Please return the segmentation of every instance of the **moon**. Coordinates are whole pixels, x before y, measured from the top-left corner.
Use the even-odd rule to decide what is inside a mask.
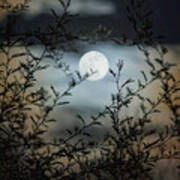
[[[89,75],[87,79],[87,80],[92,81],[96,81],[101,79],[105,77],[105,76],[109,70],[109,64],[107,58],[101,53],[97,51],[91,51],[89,52],[88,52],[82,56],[79,62],[79,71],[81,76]]]

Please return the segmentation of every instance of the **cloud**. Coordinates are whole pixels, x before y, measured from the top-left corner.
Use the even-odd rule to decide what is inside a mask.
[[[102,15],[113,14],[116,10],[115,5],[113,2],[109,1],[105,1],[89,0],[75,0],[77,1],[72,1],[72,3],[69,10],[72,13],[79,13],[82,15]],[[32,1],[30,4],[30,11],[28,11],[28,14],[31,15],[36,15],[41,12],[46,12],[51,8],[55,9],[58,13],[59,11],[60,13],[61,7],[58,2],[59,1],[37,0],[36,1]]]

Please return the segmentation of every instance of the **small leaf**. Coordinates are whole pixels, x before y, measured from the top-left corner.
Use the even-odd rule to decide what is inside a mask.
[[[144,71],[141,71],[141,72],[143,76],[145,81],[147,82],[148,80],[146,75]]]
[[[153,63],[151,62],[149,61],[151,60],[146,60],[147,64],[154,70],[155,70],[155,67]]]
[[[146,98],[147,102],[151,105],[153,106],[154,104],[155,103],[150,100],[152,99]]]
[[[59,94],[55,89],[54,86],[51,85],[50,87],[52,91],[56,98],[57,96],[58,98]]]
[[[63,102],[58,102],[57,105],[66,105],[70,103],[67,101]]]
[[[76,115],[78,119],[80,119],[83,124],[85,124],[85,120],[84,119],[81,115],[78,114]]]
[[[69,133],[68,134],[72,135],[72,131],[68,129],[65,130]]]
[[[142,103],[141,102],[140,107],[141,109],[144,114],[146,113],[146,108],[144,104]]]
[[[155,61],[162,66],[163,65],[163,61],[161,59],[157,58],[155,58]]]
[[[102,125],[102,123],[98,121],[93,121],[93,125]]]
[[[58,18],[58,16],[54,9],[50,8],[52,9],[50,9],[55,18]]]
[[[15,53],[17,54],[13,54],[11,57],[11,58],[15,58],[20,57],[27,55],[26,53]]]

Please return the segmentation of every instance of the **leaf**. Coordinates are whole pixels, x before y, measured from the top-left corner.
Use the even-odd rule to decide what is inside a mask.
[[[14,72],[20,71],[21,68],[19,67],[12,69],[11,73],[16,73]]]
[[[76,115],[78,119],[80,119],[83,124],[85,124],[85,120],[84,119],[81,115],[78,114]]]
[[[46,57],[44,58],[49,58],[51,59],[55,58],[51,55],[49,54],[44,56]]]
[[[37,68],[38,70],[42,70],[46,69],[51,65],[47,64],[43,66],[38,66]]]
[[[65,102],[58,102],[57,105],[66,105],[70,103],[67,101],[63,101]]]
[[[91,119],[95,121],[96,120],[98,119],[94,116],[91,116]]]
[[[58,98],[59,94],[55,89],[53,85],[50,86],[50,87],[52,91],[56,98],[57,96]]]
[[[93,121],[93,125],[102,125],[102,123],[98,121]]]
[[[72,93],[68,92],[66,92],[65,91],[64,96],[72,96]]]
[[[63,0],[58,0],[63,7],[64,9],[66,6]]]
[[[116,44],[121,45],[123,44],[122,41],[116,38],[112,38],[110,39],[116,43]]]
[[[127,93],[128,91],[128,96],[130,96],[134,95],[134,94],[130,88],[128,87],[126,87]]]
[[[150,100],[152,99],[146,98],[147,102],[151,105],[153,106],[154,104],[155,103]]]
[[[139,94],[137,94],[137,97],[142,101],[144,101],[144,97]]]
[[[109,72],[114,76],[112,77],[116,77],[116,74],[110,67]]]
[[[32,115],[31,117],[30,115],[30,118],[35,126],[36,128],[38,125],[38,124]]]
[[[50,8],[52,9],[50,9],[52,13],[55,18],[59,18],[57,14],[54,9]]]
[[[80,81],[82,78],[81,73],[80,75],[79,71],[76,71],[76,74],[78,77]]]
[[[90,136],[92,135],[87,132],[83,132],[83,135],[88,137],[92,137]]]
[[[68,129],[65,130],[69,133],[68,134],[72,135],[72,131]]]
[[[161,46],[161,49],[164,55],[165,54],[168,52],[167,48],[166,48],[163,46]]]
[[[163,61],[161,59],[157,58],[155,58],[155,61],[162,66],[163,65]]]
[[[14,58],[25,56],[28,54],[25,53],[15,53],[17,54],[13,54],[11,57],[11,59]]]
[[[146,75],[144,71],[141,71],[141,72],[143,76],[145,81],[147,82],[148,80]]]
[[[146,62],[154,71],[155,69],[155,67],[153,63],[151,62],[149,61],[151,60],[146,60]]]
[[[50,119],[46,120],[46,122],[56,122],[56,120],[54,119]]]
[[[155,109],[154,108],[153,113],[159,113],[162,112],[158,109]]]
[[[46,132],[48,131],[46,130],[38,130],[40,131],[36,132],[36,135],[41,135],[45,133]]]
[[[144,114],[146,113],[146,108],[144,104],[142,103],[141,102],[140,107],[141,109]]]
[[[73,77],[69,84],[70,87],[72,87],[76,86],[76,81]]]
[[[144,88],[145,87],[138,78],[138,87],[140,88]]]

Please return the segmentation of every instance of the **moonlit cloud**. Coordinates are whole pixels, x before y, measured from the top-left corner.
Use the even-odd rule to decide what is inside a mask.
[[[69,10],[72,13],[79,13],[82,15],[109,15],[115,13],[116,10],[115,5],[112,1],[106,1],[88,0],[75,0],[74,2],[73,0]],[[56,10],[57,12],[59,11],[60,13],[61,8],[59,4],[58,6],[58,1],[56,0],[52,1],[46,0],[35,0],[37,1],[32,1],[30,4],[30,11],[26,12],[30,15],[36,15],[41,12],[45,12],[47,13],[50,8],[52,8]]]

